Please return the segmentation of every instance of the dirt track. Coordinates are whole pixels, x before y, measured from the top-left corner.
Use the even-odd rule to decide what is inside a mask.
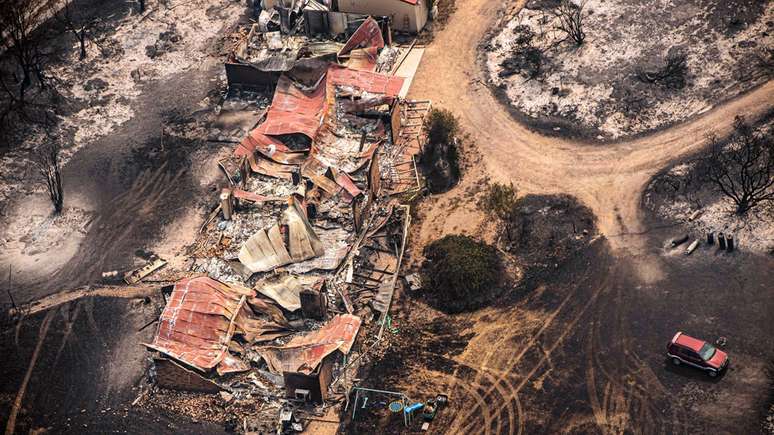
[[[773,265],[770,259],[749,258],[732,260],[703,259],[689,265],[665,261],[657,241],[668,236],[648,225],[640,205],[642,192],[649,179],[670,162],[701,150],[707,133],[727,134],[737,113],[754,117],[768,110],[774,100],[774,84],[770,82],[685,123],[632,141],[601,145],[543,136],[517,123],[486,87],[479,63],[479,43],[504,9],[484,0],[457,1],[457,11],[427,49],[409,97],[432,98],[435,106],[453,110],[483,156],[469,168],[459,188],[427,201],[418,239],[413,242],[420,247],[443,234],[465,231],[490,239],[491,226],[472,202],[471,194],[486,177],[502,182],[513,182],[521,193],[570,193],[595,212],[604,240],[592,249],[597,252],[575,275],[570,274],[512,307],[489,309],[476,317],[475,336],[457,361],[474,373],[452,376],[444,382],[458,404],[449,428],[433,428],[440,433],[688,433],[709,427],[728,434],[754,427],[756,399],[765,394],[765,381],[757,384],[765,345],[745,343],[745,334],[765,337],[771,332],[751,324],[751,319],[764,320],[774,307],[758,289],[765,288]],[[718,384],[702,386],[717,391],[736,404],[721,411],[723,404],[708,404],[698,409],[699,418],[688,416],[674,398],[693,378],[690,372],[664,370],[661,349],[671,330],[685,327],[711,334],[733,333],[740,342],[738,349],[739,369]],[[726,290],[736,267],[745,267],[750,274],[764,273],[741,287],[740,294],[712,294]],[[700,292],[718,299],[715,303],[695,307],[692,320],[686,320],[684,304]],[[721,266],[725,272],[707,273]],[[523,0],[510,7],[523,7]]]
[[[733,119],[736,114],[759,115],[767,111],[774,97],[774,83],[770,82],[754,91],[722,105],[689,122],[640,139],[607,145],[597,145],[547,137],[531,131],[514,120],[483,84],[484,77],[478,65],[479,50],[478,45],[484,35],[497,20],[498,7],[485,0],[471,0],[459,3],[447,26],[427,48],[409,97],[433,99],[434,105],[454,110],[485,156],[484,163],[486,172],[497,181],[513,181],[523,193],[570,193],[594,210],[600,220],[600,230],[608,237],[636,233],[642,230],[638,213],[640,196],[646,181],[670,161],[697,151],[706,143],[705,135],[712,132],[722,135],[730,130]],[[615,243],[622,238],[612,238],[615,247],[622,247],[630,241]],[[512,7],[521,8],[525,1],[520,1]]]

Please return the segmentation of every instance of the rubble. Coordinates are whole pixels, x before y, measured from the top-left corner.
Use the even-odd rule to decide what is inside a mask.
[[[244,131],[231,156],[217,162],[229,183],[216,194],[217,205],[189,250],[189,272],[208,275],[179,281],[172,289],[152,343],[145,345],[160,356],[155,376],[164,371],[164,379],[142,404],[173,409],[244,431],[273,422],[263,429],[292,431],[304,426],[304,415],[322,415],[321,408],[339,402],[356,381],[358,370],[378,355],[381,332],[387,323],[410,223],[410,210],[395,199],[396,194],[419,193],[423,188],[414,160],[424,141],[421,125],[431,103],[406,101],[399,97],[406,79],[389,74],[402,54],[400,48],[388,48],[378,21],[368,17],[346,44],[312,43],[305,37],[271,30],[277,15],[273,13],[257,24],[237,47],[232,59],[255,70],[249,74],[278,73],[271,104],[263,92],[234,83],[219,107],[231,117],[242,116],[238,128],[230,129],[225,122],[216,126],[209,136],[218,141]],[[223,409],[219,415],[198,414],[184,403],[195,399]],[[167,388],[202,389],[218,386],[216,392],[169,394]],[[288,25],[281,5],[278,9],[282,28]],[[250,403],[257,411],[244,413],[240,405]],[[314,51],[328,53],[308,61]]]

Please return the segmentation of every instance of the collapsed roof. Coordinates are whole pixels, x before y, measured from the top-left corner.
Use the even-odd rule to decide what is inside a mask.
[[[293,372],[309,374],[315,371],[324,358],[336,351],[348,354],[357,336],[362,320],[357,316],[349,314],[343,314],[336,316],[320,329],[306,334],[297,336],[285,345],[280,347],[266,347],[261,350],[261,354],[267,363],[270,371],[280,374],[287,372]]]
[[[235,285],[227,285],[208,277],[184,278],[176,284],[159,320],[159,325],[152,343],[145,345],[204,372],[216,368],[219,374],[249,369],[243,362],[229,354],[229,345],[236,334],[250,342],[266,341],[289,334],[287,322],[279,308],[255,297],[255,292],[251,289]]]
[[[239,260],[252,272],[266,272],[281,266],[310,259],[324,254],[324,247],[312,228],[303,210],[301,210],[297,200],[292,195],[289,199],[288,207],[283,214],[284,224],[281,229],[277,222],[269,230],[261,229],[246,241],[239,253]],[[284,241],[287,234],[288,243]]]

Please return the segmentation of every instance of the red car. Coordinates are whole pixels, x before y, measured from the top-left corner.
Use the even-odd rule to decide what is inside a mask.
[[[715,377],[728,366],[729,360],[728,355],[705,341],[691,337],[678,331],[667,346],[667,355],[675,365],[686,364],[704,370],[711,377]]]

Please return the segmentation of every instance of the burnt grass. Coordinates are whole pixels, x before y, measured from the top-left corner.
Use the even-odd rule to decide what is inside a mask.
[[[30,128],[50,128],[59,121],[50,116],[64,116],[82,109],[87,104],[68,100],[61,95],[57,89],[69,84],[47,74],[46,67],[63,63],[71,53],[79,51],[80,47],[75,37],[59,19],[51,18],[31,34],[30,38],[42,46],[40,58],[46,80],[45,87],[41,87],[35,79],[27,92],[28,105],[21,111],[16,108],[5,122],[0,122],[0,155],[16,147],[29,133]],[[82,16],[85,22],[98,16],[100,22],[88,32],[87,46],[93,45],[95,40],[99,40],[105,56],[109,57],[113,51],[122,49],[108,40],[113,33],[118,22],[137,7],[131,2],[116,0],[99,1],[89,0],[74,0],[71,4],[77,24]],[[5,78],[5,71],[14,69],[15,61],[9,51],[0,54],[0,73]],[[1,92],[0,97],[0,113],[7,108],[11,103],[6,92]],[[72,65],[76,71],[88,68],[89,58]],[[86,84],[100,86],[100,83]]]
[[[574,139],[591,144],[603,144],[610,143],[623,139],[635,139],[668,129],[679,122],[671,121],[640,132],[625,132],[620,138],[613,138],[601,129],[582,121],[571,111],[565,114],[543,111],[537,116],[530,116],[515,106],[507,92],[507,85],[496,86],[487,80],[487,86],[494,97],[509,113],[518,122],[533,131],[547,136]],[[681,92],[683,87],[690,87],[693,77],[690,70],[686,69],[680,89],[655,83],[647,83],[639,78],[643,72],[664,69],[663,58],[655,61],[651,58],[644,58],[623,70],[617,72],[620,76],[608,78],[613,85],[609,104],[613,105],[628,118],[637,119],[649,109],[660,102],[665,101],[675,94]],[[751,0],[742,0],[723,2],[716,2],[712,0],[691,0],[688,5],[703,6],[710,4],[715,5],[711,13],[705,16],[711,27],[730,37],[746,28],[760,18],[766,5],[765,1]],[[493,26],[483,37],[478,47],[477,63],[484,76],[488,75],[486,52],[493,50],[492,40],[500,33],[504,20],[516,18],[500,16],[500,25]],[[525,9],[554,9],[560,2],[555,0],[531,0],[525,5]],[[543,55],[543,67],[550,68],[551,55],[550,51]],[[757,61],[751,58],[745,63],[747,70],[753,68]],[[541,80],[541,72],[532,77],[525,77],[524,80]],[[527,69],[529,62],[522,59],[523,63],[515,62],[523,69]],[[766,44],[750,41],[764,48]],[[633,4],[644,3],[640,0],[632,0]],[[722,98],[732,98],[737,95],[727,95]],[[767,22],[770,30],[774,24]],[[510,69],[506,67],[501,73],[505,73]],[[563,96],[563,89],[557,95]],[[722,85],[718,79],[717,87]],[[748,73],[739,73],[742,77]],[[510,74],[519,73],[512,70]]]
[[[522,264],[526,265],[529,275],[534,275],[557,268],[589,242],[590,238],[597,233],[596,218],[591,210],[577,201],[574,197],[567,195],[528,195],[517,200],[512,210],[510,219],[505,228],[505,238],[508,250],[518,258]]]
[[[706,169],[704,159],[710,155],[712,149],[708,147],[683,159],[674,162],[662,170],[651,179],[642,197],[642,207],[653,213],[657,213],[662,206],[669,205],[681,200],[698,205],[711,203],[717,199],[721,194],[717,186],[706,179],[704,173]],[[766,129],[774,126],[774,108],[758,119],[745,120],[755,129]],[[770,215],[774,210],[774,203],[763,203],[747,212],[752,215]],[[692,165],[685,173],[676,174],[671,171],[682,164]],[[724,147],[728,142],[728,138],[724,138],[719,141]],[[665,225],[679,225],[679,222],[671,222]]]
[[[505,308],[521,301],[539,286],[547,285],[551,290],[533,304],[532,309],[549,310],[561,303],[562,296],[567,289],[580,282],[593,287],[587,280],[597,284],[605,274],[591,274],[592,270],[605,270],[611,261],[608,245],[604,243],[589,244],[589,238],[596,234],[595,218],[590,210],[571,197],[563,195],[530,195],[517,202],[518,237],[530,249],[522,249],[520,243],[514,243],[511,255],[517,257],[519,263],[528,264],[524,279],[514,284],[507,270],[501,272],[500,294],[491,296],[485,305]],[[397,304],[403,308],[397,311],[409,317],[397,318],[399,333],[390,339],[390,346],[384,355],[362,377],[366,387],[391,390],[396,385],[410,385],[410,392],[421,392],[422,396],[413,397],[407,390],[412,400],[426,400],[446,391],[437,390],[444,382],[432,373],[454,374],[461,380],[474,377],[477,371],[451,359],[464,351],[468,343],[475,335],[471,328],[474,324],[468,314],[425,314],[422,305],[415,302],[413,297],[400,292]],[[392,415],[384,406],[358,410],[357,420],[351,421],[351,411],[345,416],[347,433],[395,433],[418,432],[420,424],[416,418],[414,425],[406,429],[399,414]],[[582,383],[576,385],[579,391],[554,397],[556,409],[578,406],[576,396],[581,397],[585,391]],[[431,426],[436,429],[444,427],[453,419],[454,402],[448,408],[439,412]],[[584,229],[589,233],[578,239]],[[566,364],[577,364],[575,360]],[[423,303],[429,302],[422,296]]]
[[[451,358],[463,352],[468,342],[475,334],[464,332],[472,323],[456,317],[444,316],[423,322],[417,320],[413,315],[411,319],[398,319],[399,331],[390,338],[390,346],[385,355],[369,368],[362,384],[362,387],[385,390],[395,390],[394,386],[406,384],[406,378],[411,380],[411,392],[403,391],[414,401],[424,401],[446,391],[437,391],[437,377],[425,374],[429,370],[450,375],[455,372],[473,374],[472,369],[467,369]],[[392,414],[385,406],[372,406],[365,409],[359,409],[355,421],[351,419],[351,411],[343,416],[346,420],[346,433],[351,434],[376,433],[394,433],[417,432],[421,423],[421,417],[415,419],[414,424],[408,429],[404,427],[401,413]],[[444,410],[440,410],[436,418],[444,417]],[[420,391],[419,395],[411,395],[416,391]]]
[[[160,293],[150,298],[126,299],[90,297],[62,305],[24,319],[19,326],[4,324],[0,338],[0,347],[4,356],[0,365],[0,424],[5,427],[13,401],[27,370],[40,333],[40,326],[46,316],[51,316],[50,324],[29,382],[16,423],[17,433],[26,433],[36,428],[45,428],[52,433],[111,433],[125,431],[136,433],[161,431],[165,432],[212,432],[215,428],[208,428],[176,416],[152,414],[130,406],[145,381],[144,373],[149,363],[142,343],[151,340],[156,326],[151,324],[141,332],[137,331],[159,315],[163,300]]]

